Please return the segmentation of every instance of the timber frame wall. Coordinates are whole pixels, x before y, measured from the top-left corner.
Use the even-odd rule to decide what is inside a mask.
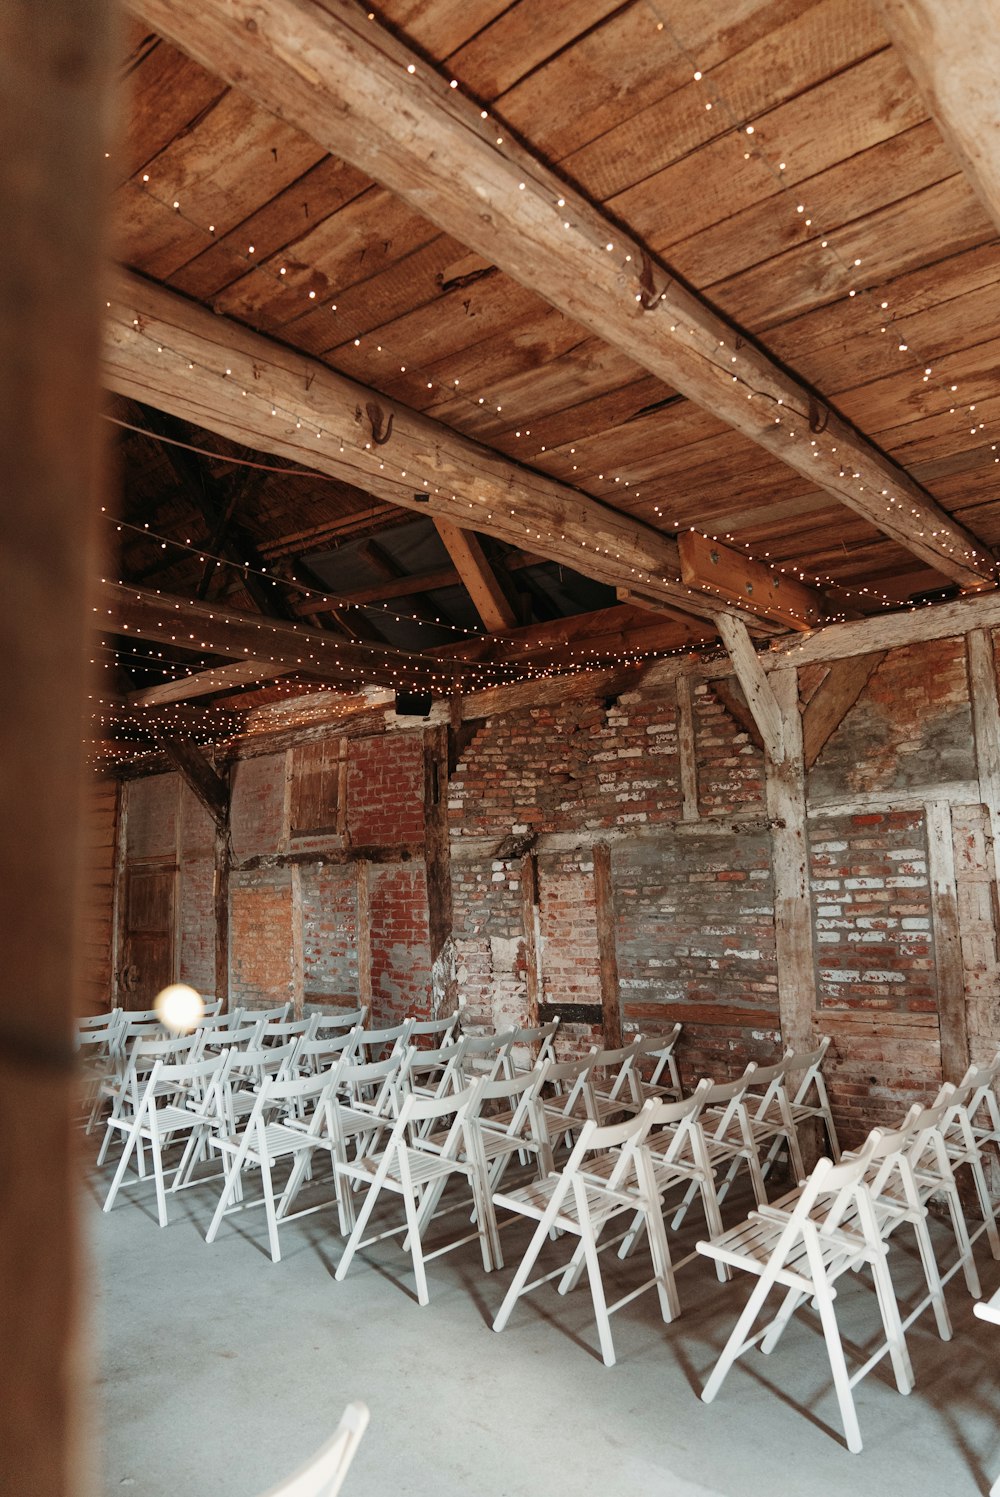
[[[849,1141],[927,1095],[997,1047],[997,889],[993,847],[1000,799],[1000,712],[991,603],[974,601],[866,624],[866,638],[888,647],[854,654],[857,625],[822,631],[790,654],[762,658],[740,677],[753,697],[752,669],[766,665],[766,702],[752,711],[728,663],[664,664],[624,677],[578,677],[435,706],[430,721],[411,722],[385,709],[246,739],[215,764],[232,791],[224,836],[180,773],[131,779],[120,797],[118,879],[135,860],[173,858],[179,871],[178,975],[204,989],[227,989],[232,1004],[350,1005],[362,998],[380,1021],[462,999],[471,1025],[504,1025],[561,1012],[570,1045],[684,1023],[680,1062],[686,1080],[729,1073],[820,1032],[832,1033],[831,1093]]]

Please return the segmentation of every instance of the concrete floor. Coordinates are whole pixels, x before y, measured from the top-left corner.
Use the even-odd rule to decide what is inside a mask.
[[[711,1407],[697,1396],[748,1292],[747,1279],[720,1287],[707,1260],[698,1259],[680,1272],[683,1316],[670,1327],[658,1320],[655,1295],[645,1295],[612,1319],[619,1365],[607,1370],[600,1361],[586,1284],[564,1299],[549,1284],[518,1304],[505,1332],[494,1334],[490,1323],[529,1234],[521,1223],[503,1233],[508,1269],[485,1277],[474,1243],[429,1265],[430,1306],[418,1307],[407,1259],[394,1241],[359,1255],[343,1285],[331,1277],[340,1250],[331,1213],[313,1214],[282,1228],[282,1262],[270,1263],[261,1209],[227,1221],[211,1248],[202,1237],[217,1197],[211,1184],[174,1197],[169,1228],[158,1229],[150,1186],[129,1189],[106,1217],[99,1209],[111,1171],[88,1174],[86,1216],[95,1286],[94,1313],[100,1364],[96,1394],[101,1494],[132,1490],[140,1497],[254,1497],[289,1472],[329,1435],[349,1399],[363,1399],[372,1421],[345,1484],[345,1497],[518,1497],[530,1493],[600,1497],[643,1491],[655,1497],[957,1497],[985,1493],[1000,1469],[1000,1331],[975,1318],[961,1278],[947,1290],[956,1337],[943,1345],[926,1315],[907,1336],[918,1386],[908,1398],[899,1396],[884,1363],[855,1390],[865,1451],[852,1457],[843,1445],[823,1344],[815,1322],[793,1323],[770,1359],[753,1351],[735,1366]],[[859,1348],[874,1334],[875,1300],[864,1284],[841,1281],[841,1326]],[[890,1259],[900,1299],[916,1286],[913,1258],[901,1238]],[[986,1295],[1000,1282],[1000,1270],[981,1239],[976,1252]],[[609,1257],[605,1274],[614,1298],[632,1270]],[[694,1211],[675,1256],[699,1233]],[[948,1254],[949,1234],[935,1227],[940,1257]]]

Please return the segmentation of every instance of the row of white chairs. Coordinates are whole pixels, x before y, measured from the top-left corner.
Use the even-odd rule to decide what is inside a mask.
[[[930,1307],[941,1339],[951,1340],[952,1330],[943,1286],[961,1271],[970,1295],[979,1300],[982,1291],[972,1249],[977,1236],[986,1233],[994,1259],[1000,1259],[1000,1241],[984,1165],[984,1149],[1000,1146],[1000,1116],[995,1089],[1000,1072],[1000,1051],[988,1066],[971,1066],[959,1086],[945,1085],[929,1108],[914,1104],[898,1129],[873,1131],[861,1148],[838,1162],[822,1158],[807,1180],[772,1206],[760,1206],[739,1226],[697,1244],[698,1250],[722,1265],[752,1273],[758,1281],[701,1395],[706,1402],[713,1401],[735,1361],[754,1345],[770,1354],[797,1309],[810,1303],[818,1311],[848,1449],[860,1452],[862,1443],[852,1389],[888,1354],[900,1393],[909,1393],[915,1382],[904,1333]],[[884,1339],[875,1352],[849,1374],[836,1316],[836,1280],[867,1266],[871,1270]],[[891,1238],[904,1223],[913,1229],[926,1292],[904,1317],[900,1313],[889,1268],[888,1249]],[[939,1270],[928,1226],[928,1206],[936,1197],[945,1203],[957,1254],[945,1272]],[[971,1171],[983,1221],[969,1233],[955,1172],[964,1166]],[[784,1291],[778,1314],[757,1331],[753,1329],[772,1290]]]

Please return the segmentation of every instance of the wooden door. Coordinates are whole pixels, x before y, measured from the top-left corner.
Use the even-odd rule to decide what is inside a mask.
[[[150,1008],[157,993],[174,979],[174,896],[176,876],[175,866],[155,865],[131,865],[126,868],[123,956],[119,972],[119,1003],[127,1009],[138,1010]]]

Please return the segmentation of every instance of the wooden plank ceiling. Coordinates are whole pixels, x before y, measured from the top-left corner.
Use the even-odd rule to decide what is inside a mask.
[[[353,642],[331,686],[427,684],[444,691],[683,649],[718,639],[712,613],[731,606],[761,635],[993,583],[992,556],[1000,541],[1000,243],[973,166],[917,90],[919,39],[897,52],[872,0],[565,0],[388,0],[373,10],[338,0],[273,0],[240,29],[216,0],[134,0],[122,72],[127,125],[113,159],[115,257],[129,271],[164,289],[172,330],[190,303],[210,309],[219,361],[247,349],[245,328],[262,336],[221,395],[224,368],[130,307],[131,281],[117,281],[109,307],[108,414],[118,422],[123,495],[113,505],[122,580],[188,602],[204,599]],[[188,676],[211,737],[212,670],[248,655],[238,630],[157,650],[130,615],[130,630],[102,636],[104,734],[127,693],[138,699],[166,680]],[[363,385],[349,439],[302,393],[302,412],[271,404],[284,349]],[[412,108],[383,88],[361,125],[338,72],[349,50],[354,88],[383,68],[414,84]],[[444,181],[429,140],[475,130],[469,184]],[[411,412],[427,418],[427,471],[397,471],[391,415],[402,432]],[[568,215],[565,256],[548,252],[537,203],[554,181]],[[510,514],[461,486],[467,466],[489,465],[511,494]],[[551,525],[517,526],[520,488],[537,490]],[[766,393],[768,431],[748,425],[722,382],[738,379],[756,419]],[[615,541],[588,559],[585,536],[606,512]],[[324,674],[311,666],[267,691],[313,690]],[[773,568],[778,590],[741,571],[735,551]],[[327,124],[299,129],[305,84]],[[688,547],[683,575],[675,538],[690,531],[725,548]],[[718,568],[718,590],[702,592],[689,557]],[[497,176],[471,179],[488,145]],[[234,675],[224,674],[217,691],[232,707]]]

